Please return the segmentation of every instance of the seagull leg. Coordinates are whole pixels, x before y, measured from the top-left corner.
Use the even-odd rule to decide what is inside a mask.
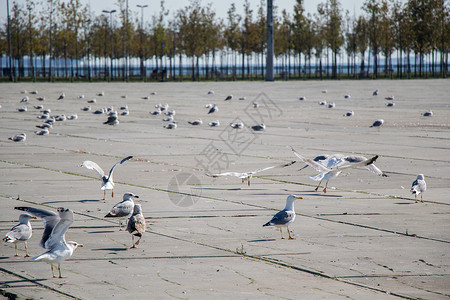
[[[282,232],[281,226],[279,229],[280,230],[281,238],[282,239],[284,239]]]
[[[112,188],[112,192],[111,195],[113,199],[114,196],[114,190]]]
[[[414,194],[415,198],[415,203],[419,202],[418,201],[417,198],[417,194]]]
[[[316,192],[320,186],[320,185],[322,181],[323,180],[321,180],[318,185],[315,189]]]
[[[250,184],[251,178],[252,177],[249,177],[247,178],[248,184],[249,187],[251,183]]]
[[[139,239],[135,244],[135,245],[139,245],[140,241],[142,237],[142,234],[139,238]]]
[[[134,235],[132,235],[132,244],[133,244],[131,248],[130,246],[130,249],[135,248],[136,248],[136,246],[134,242]]]
[[[53,264],[49,264],[51,265],[52,277],[55,278],[57,277],[54,275],[54,268]]]
[[[15,247],[15,253],[16,251],[15,257],[19,257],[20,255],[19,256],[17,244],[18,243],[14,243]]]
[[[326,192],[326,191],[328,183],[329,180],[327,180],[325,187],[323,191],[325,194]]]
[[[65,278],[65,276],[62,276],[61,273],[61,269],[60,264],[58,264],[59,278]]]
[[[104,195],[102,199],[102,200],[106,200],[106,190],[104,190]]]
[[[286,227],[289,235],[289,240],[291,240],[296,239],[292,237],[290,233],[290,231],[288,227]]]
[[[421,202],[424,203],[423,198],[422,192],[421,194]]]
[[[23,257],[30,257],[30,255],[28,251],[27,242],[28,241],[25,241],[25,245],[26,255]]]

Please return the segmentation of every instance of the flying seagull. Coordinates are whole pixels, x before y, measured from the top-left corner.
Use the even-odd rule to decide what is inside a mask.
[[[101,190],[105,191],[104,192],[104,196],[102,200],[105,200],[106,190],[112,190],[111,194],[112,198],[114,196],[113,189],[114,191],[113,172],[115,168],[118,164],[122,164],[127,161],[134,157],[132,156],[128,156],[120,161],[113,165],[109,172],[108,177],[107,175],[106,177],[104,172],[100,166],[94,162],[88,160],[83,162],[81,166],[85,167],[88,169],[95,170],[100,176],[102,180]]]
[[[142,236],[146,229],[146,225],[144,215],[143,217],[142,209],[140,204],[135,204],[132,216],[130,218],[127,225],[127,230],[132,236],[132,242],[133,244],[131,248],[137,248],[137,245],[139,245],[140,240]],[[138,238],[140,239],[135,242],[134,241],[134,236],[140,237]]]
[[[329,180],[338,176],[343,170],[351,168],[364,167],[374,163],[378,157],[378,155],[364,161],[347,165],[342,166],[340,167],[338,166],[330,168],[326,167],[312,159],[307,158],[303,156],[298,153],[291,147],[292,152],[293,151],[294,155],[298,157],[302,161],[312,167],[316,170],[321,172],[317,175],[309,177],[314,180],[319,182],[318,186],[314,189],[317,191],[322,181],[326,179],[326,184],[323,190],[325,194]]]
[[[123,196],[123,200],[120,202],[114,205],[112,209],[109,211],[107,215],[105,215],[105,218],[120,218],[119,223],[119,227],[121,231],[122,229],[122,219],[126,219],[132,215],[134,210],[135,202],[134,204],[133,198],[138,198],[140,197],[132,193],[127,192]]]
[[[414,195],[417,203],[417,195],[419,195],[420,193],[421,199],[422,204],[423,202],[423,195],[422,195],[426,190],[426,183],[423,174],[418,174],[416,180],[412,183],[411,192]]]
[[[366,156],[349,155],[337,154],[333,154],[331,155],[322,155],[316,156],[313,160],[319,163],[328,168],[341,167],[347,163],[353,164],[354,163],[359,163],[367,160]],[[378,176],[388,177],[389,176],[382,171],[373,163],[369,165],[363,167]],[[308,167],[307,165],[300,169],[300,171]]]
[[[253,171],[240,173],[238,172],[227,172],[223,173],[213,174],[206,173],[207,176],[215,178],[225,176],[232,176],[237,177],[242,179],[243,184],[246,180],[248,184],[249,187],[250,185],[252,176],[260,172],[275,168],[281,168],[289,166],[295,163],[297,161],[291,161],[291,162],[279,165],[272,166],[258,169]]]
[[[15,225],[5,236],[3,239],[4,242],[10,243],[14,243],[15,247],[15,257],[21,256],[18,254],[18,250],[17,243],[24,243],[25,245],[26,254],[25,257],[30,257],[28,252],[27,241],[31,238],[32,234],[32,228],[30,223],[30,219],[37,219],[31,215],[27,214],[21,214],[19,217],[19,224]]]
[[[273,217],[270,221],[263,225],[263,227],[268,226],[274,226],[279,228],[281,234],[281,238],[284,239],[282,232],[282,227],[286,227],[289,237],[289,239],[293,239],[290,233],[290,231],[288,227],[295,219],[294,201],[298,199],[304,199],[301,197],[299,197],[295,195],[289,195],[286,201],[286,205],[284,209],[273,216]]]
[[[78,247],[83,247],[83,245],[73,241],[66,242],[65,238],[65,234],[68,229],[74,222],[73,211],[69,209],[60,207],[57,209],[58,215],[54,212],[32,207],[15,207],[15,209],[24,211],[34,216],[42,219],[44,223],[44,232],[41,240],[39,244],[42,247],[49,250],[31,259],[34,261],[42,261],[50,263],[53,277],[56,277],[54,273],[54,264],[58,264],[57,268],[59,273],[59,278],[63,278],[61,275],[61,268],[60,266],[61,262],[71,257],[74,251]]]

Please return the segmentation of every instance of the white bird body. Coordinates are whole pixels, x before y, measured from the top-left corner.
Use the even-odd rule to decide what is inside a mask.
[[[411,193],[414,194],[416,200],[417,202],[417,195],[419,195],[420,193],[421,198],[421,202],[423,202],[423,195],[422,195],[426,190],[427,186],[423,174],[419,174],[416,179],[412,184],[411,189]]]
[[[25,245],[26,253],[25,257],[29,257],[27,245],[27,241],[31,238],[32,234],[32,227],[30,221],[30,219],[35,217],[28,214],[21,214],[19,217],[19,224],[15,225],[5,236],[2,240],[8,243],[14,243],[16,252],[15,256],[19,256],[18,252],[17,243],[24,243]]]
[[[339,163],[337,158],[328,162],[331,167],[327,167],[320,163],[311,159],[307,158],[303,156],[298,153],[291,147],[292,152],[293,151],[294,155],[298,157],[302,161],[316,170],[320,172],[319,174],[309,177],[312,179],[319,182],[318,186],[314,189],[317,191],[320,185],[323,180],[327,180],[325,187],[323,191],[325,194],[329,180],[334,178],[340,175],[343,170],[351,168],[364,167],[368,166],[374,163],[379,156],[375,156],[369,159],[354,163],[342,166],[341,163]]]
[[[98,173],[102,181],[101,190],[105,191],[104,192],[104,196],[102,200],[105,200],[105,196],[106,190],[112,190],[112,198],[113,196],[114,183],[113,180],[113,173],[115,168],[118,164],[122,164],[133,157],[134,156],[128,156],[120,161],[113,165],[109,172],[108,176],[106,176],[102,168],[96,163],[92,161],[84,161],[81,166],[88,168],[86,169],[94,170]]]
[[[301,197],[299,197],[295,195],[289,195],[286,200],[286,205],[284,209],[273,216],[273,217],[270,221],[263,225],[263,227],[268,226],[274,226],[278,228],[279,228],[281,234],[281,238],[284,239],[282,232],[282,227],[286,227],[287,230],[289,235],[289,239],[293,239],[291,236],[289,229],[289,225],[294,222],[296,214],[295,215],[294,205],[294,201],[298,199],[304,199]]]
[[[72,210],[60,207],[57,210],[58,214],[53,212],[37,208],[27,207],[15,207],[15,209],[25,211],[32,215],[40,218],[43,220],[45,229],[39,245],[44,248],[49,250],[31,259],[34,261],[43,261],[49,263],[51,266],[53,278],[55,276],[53,270],[53,264],[58,264],[59,278],[62,278],[60,266],[61,262],[71,257],[74,251],[78,247],[84,247],[76,242],[70,241],[66,242],[65,238],[65,234],[68,229],[74,222],[73,212]]]

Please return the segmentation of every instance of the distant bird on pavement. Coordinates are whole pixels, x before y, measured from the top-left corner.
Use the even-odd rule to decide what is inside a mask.
[[[420,193],[421,199],[422,204],[423,202],[423,194],[426,190],[427,186],[423,174],[419,174],[414,182],[412,183],[411,192],[415,197],[417,203],[417,195],[419,195]]]

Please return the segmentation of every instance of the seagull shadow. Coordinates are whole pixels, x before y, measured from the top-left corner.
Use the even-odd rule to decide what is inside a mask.
[[[95,234],[108,233],[112,233],[116,232],[112,230],[110,231],[93,231],[87,233],[89,234]]]
[[[412,202],[397,202],[393,204],[402,205],[410,205],[415,203]]]
[[[91,202],[100,202],[100,200],[85,199],[83,200],[76,200],[60,201],[54,201],[42,202],[42,204],[46,204],[63,203],[71,203],[78,202],[82,203]]]
[[[251,242],[253,243],[258,242],[265,242],[272,241],[276,241],[276,239],[260,239],[256,240],[252,240],[246,241],[250,243]]]
[[[90,249],[93,251],[126,251],[129,249],[127,248],[99,248],[95,249]]]

